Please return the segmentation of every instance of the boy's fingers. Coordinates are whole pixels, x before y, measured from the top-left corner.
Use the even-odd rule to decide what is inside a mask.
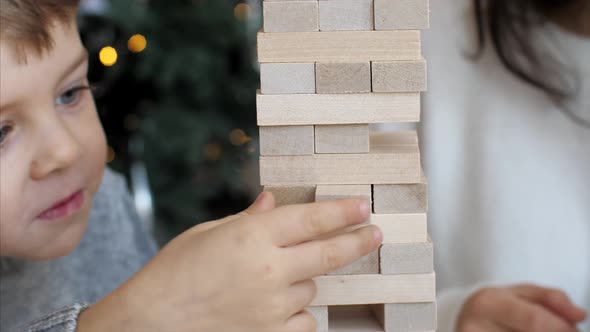
[[[497,309],[493,311],[494,320],[503,326],[511,330],[526,332],[528,331],[541,332],[576,332],[575,328],[572,324],[555,314],[541,306],[523,299],[511,293],[505,293],[501,296],[499,296],[495,305]]]
[[[250,215],[266,212],[272,210],[275,206],[275,202],[273,194],[269,192],[262,192],[257,198],[253,204],[245,210],[237,214],[229,216],[220,220],[212,221],[200,224],[192,228],[191,232],[195,234],[204,232],[224,224],[231,221]]]
[[[515,293],[529,301],[541,305],[566,320],[572,323],[577,323],[583,321],[586,317],[586,311],[573,304],[567,294],[561,290],[541,287],[533,285],[517,285],[512,288]]]
[[[358,224],[365,221],[369,218],[370,210],[368,202],[357,199],[349,199],[345,200],[330,201],[301,205],[285,206],[274,210],[267,214],[265,227],[268,229],[275,244],[280,247],[290,246],[311,240],[319,236],[350,226]]]
[[[287,312],[290,316],[295,314],[301,311],[311,303],[315,297],[317,292],[317,288],[315,282],[309,278],[308,280],[300,281],[293,284],[287,289]]]
[[[280,331],[289,332],[315,332],[317,328],[317,321],[310,312],[304,310],[296,314],[291,317],[286,321],[284,330]]]
[[[293,277],[293,282],[308,279],[323,275],[348,265],[373,251],[377,250],[381,243],[382,237],[380,230],[375,226],[367,226],[356,230],[338,235],[328,239],[312,241],[285,249],[288,256],[285,261],[288,262],[286,274]]]

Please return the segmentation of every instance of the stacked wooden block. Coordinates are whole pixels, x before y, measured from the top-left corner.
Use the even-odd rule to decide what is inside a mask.
[[[379,250],[329,275],[316,278],[318,294],[309,310],[318,318],[318,331],[384,332],[431,331],[436,330],[435,275],[433,269],[433,246],[427,234],[427,185],[421,170],[417,136],[415,132],[370,133],[369,123],[418,122],[420,118],[420,92],[426,90],[426,63],[421,54],[420,30],[428,27],[429,8],[427,0],[263,0],[264,28],[258,35],[258,53],[261,75],[261,89],[257,95],[258,121],[260,128],[260,162],[261,184],[275,195],[278,205],[306,203],[322,200],[356,197],[368,200],[373,205],[373,213],[368,223],[379,225],[384,235],[384,243]]]

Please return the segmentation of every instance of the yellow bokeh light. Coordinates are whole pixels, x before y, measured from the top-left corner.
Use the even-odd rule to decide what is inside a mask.
[[[117,62],[118,56],[117,51],[112,47],[110,46],[106,46],[108,47],[103,47],[99,53],[99,58],[101,63],[105,66],[112,66]]]
[[[111,146],[108,146],[107,149],[107,157],[106,161],[107,163],[111,163],[116,158],[116,154],[114,150]]]
[[[238,20],[242,21],[246,21],[249,17],[251,12],[251,8],[248,4],[242,3],[235,5],[234,11],[234,15]]]
[[[219,159],[221,157],[222,153],[222,148],[219,144],[211,143],[212,144],[207,144],[205,145],[203,150],[205,158],[206,159],[210,161],[214,161]]]
[[[230,136],[230,141],[233,145],[237,146],[241,146],[251,141],[251,138],[247,136],[243,130],[241,129],[235,129],[231,131]]]
[[[128,41],[128,48],[131,52],[138,53],[144,51],[147,46],[147,40],[143,35],[139,34],[134,34],[136,35],[131,36]]]

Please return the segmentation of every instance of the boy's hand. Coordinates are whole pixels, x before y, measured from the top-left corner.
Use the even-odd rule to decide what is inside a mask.
[[[249,209],[238,215],[194,227],[173,240],[141,271],[122,287],[81,317],[81,326],[92,321],[93,311],[100,317],[99,309],[120,305],[118,324],[112,323],[111,328],[119,326],[126,331],[163,331],[188,332],[213,331],[236,332],[315,332],[315,319],[302,309],[311,303],[316,293],[315,285],[311,279],[342,267],[377,249],[382,240],[380,231],[374,225],[319,240],[314,238],[366,221],[369,217],[370,207],[366,202],[359,200],[330,201],[303,205],[287,206],[275,209],[272,194],[263,193]]]
[[[584,310],[574,305],[563,291],[530,285],[518,285],[505,288],[489,288],[481,289],[470,297],[464,305],[458,319],[457,328],[458,332],[501,332],[506,331],[539,332],[577,332],[575,325],[585,319],[586,315]]]

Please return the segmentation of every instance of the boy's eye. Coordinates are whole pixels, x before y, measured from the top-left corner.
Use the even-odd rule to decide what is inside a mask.
[[[64,105],[66,106],[71,105],[77,103],[80,97],[81,93],[81,91],[90,89],[90,87],[86,86],[79,86],[81,87],[76,87],[66,91],[66,92],[57,97],[56,102],[57,105]]]
[[[0,125],[0,145],[2,145],[7,136],[12,132],[13,128],[12,126],[8,125]]]

